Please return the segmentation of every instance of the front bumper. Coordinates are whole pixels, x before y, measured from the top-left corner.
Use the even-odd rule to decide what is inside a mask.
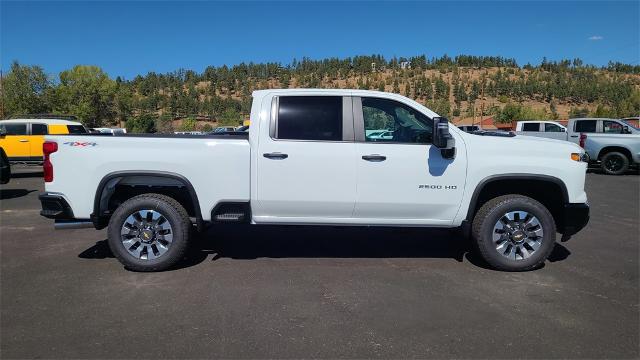
[[[562,227],[559,232],[566,236],[569,236],[575,234],[585,227],[589,220],[589,213],[590,211],[588,203],[570,203],[564,205],[563,214],[563,222]]]

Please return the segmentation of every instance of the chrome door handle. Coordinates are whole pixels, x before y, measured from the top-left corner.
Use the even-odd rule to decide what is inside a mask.
[[[274,153],[264,153],[263,155],[265,158],[277,160],[283,160],[287,158],[288,158],[288,154],[285,154],[277,152],[272,152]]]
[[[19,142],[29,142],[29,140],[27,139],[20,139]]]
[[[379,162],[384,161],[386,160],[386,156],[381,155],[377,154],[372,154],[370,155],[363,155],[362,158],[364,160],[372,162]]]

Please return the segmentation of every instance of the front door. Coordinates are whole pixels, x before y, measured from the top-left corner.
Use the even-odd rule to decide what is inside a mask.
[[[431,145],[433,132],[432,120],[420,112],[402,103],[388,99],[363,97],[353,99],[354,108],[357,170],[357,195],[354,216],[357,222],[373,224],[442,225],[449,225],[455,217],[460,205],[466,178],[466,161],[464,156],[459,156],[452,160],[443,159],[439,149]],[[391,136],[383,137],[365,135],[381,131],[389,131]],[[459,146],[463,146],[461,141],[458,141]]]
[[[27,123],[10,123],[6,122],[4,123],[0,123],[0,127],[4,128],[6,135],[0,138],[0,145],[4,150],[8,158],[12,161],[25,161],[30,160],[30,140],[28,134]]]
[[[546,123],[543,123],[545,137],[548,138],[560,140],[567,140],[567,133],[565,129],[556,124],[548,122],[544,122]]]
[[[355,145],[353,141],[353,123],[350,97],[332,96],[282,96],[274,98],[271,108],[271,126],[259,128],[266,133],[260,139],[257,157],[257,191],[253,217],[258,223],[340,223],[352,217],[356,193],[355,182]]]

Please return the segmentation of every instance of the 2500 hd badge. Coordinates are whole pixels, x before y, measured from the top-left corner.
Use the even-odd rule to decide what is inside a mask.
[[[455,185],[433,185],[421,184],[417,187],[420,189],[421,189],[442,190],[440,189],[448,190],[453,190],[457,189],[457,186]]]

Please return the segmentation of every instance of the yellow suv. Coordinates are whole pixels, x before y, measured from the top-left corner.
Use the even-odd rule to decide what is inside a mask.
[[[55,119],[13,119],[9,120],[0,120],[0,147],[3,148],[10,162],[42,163],[43,159],[42,145],[44,141],[44,136],[48,134],[85,134],[89,132],[81,123],[72,121]]]

